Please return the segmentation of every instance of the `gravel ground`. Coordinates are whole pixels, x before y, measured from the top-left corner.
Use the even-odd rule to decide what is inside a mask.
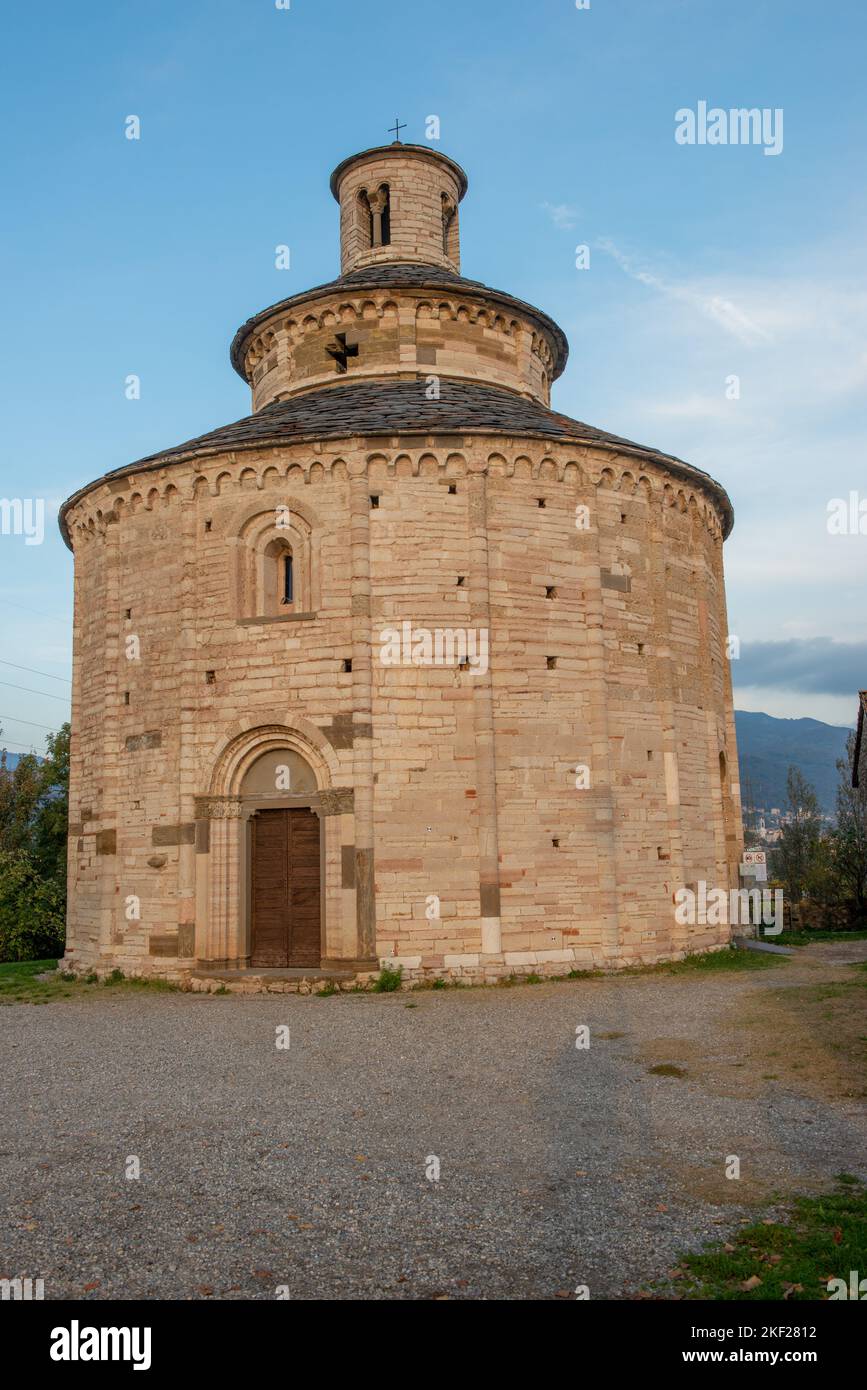
[[[641,1283],[664,1274],[681,1251],[723,1236],[783,1192],[809,1190],[841,1170],[867,1177],[867,1122],[861,1097],[815,1098],[785,1082],[760,1080],[764,1060],[747,1056],[735,1010],[764,989],[845,978],[847,965],[813,947],[779,969],[707,977],[650,975],[501,989],[321,998],[134,993],[118,989],[46,1004],[0,1007],[0,1036],[6,1061],[0,1091],[0,1275],[42,1277],[49,1298],[273,1298],[279,1285],[293,1298],[551,1298],[587,1283],[591,1297],[628,1298]],[[648,1066],[663,1060],[684,1068],[683,1076],[651,1075]],[[723,1169],[729,1154],[741,1157],[741,1180],[726,1181]],[[575,1049],[575,1029],[590,1025],[590,1050]],[[124,1177],[129,1155],[140,1158],[141,1179]],[[424,1175],[430,1154],[441,1162],[438,1183]],[[288,1051],[274,1045],[281,1024],[292,1030]]]

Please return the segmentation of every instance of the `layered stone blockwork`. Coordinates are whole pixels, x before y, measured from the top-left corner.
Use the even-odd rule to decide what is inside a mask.
[[[75,553],[75,632],[67,968],[203,980],[231,970],[258,984],[263,959],[285,965],[278,987],[329,971],[348,983],[394,962],[406,977],[483,979],[666,959],[722,943],[728,927],[678,924],[672,897],[682,885],[736,886],[741,825],[721,557],[732,509],[720,486],[686,463],[550,412],[549,385],[565,363],[566,341],[547,315],[459,276],[454,206],[467,186],[459,167],[430,151],[395,145],[348,160],[336,171],[346,278],[373,277],[367,287],[337,282],[258,314],[236,336],[232,360],[253,388],[253,416],[90,483],[64,505],[61,526]],[[365,203],[389,183],[388,222],[371,223]]]

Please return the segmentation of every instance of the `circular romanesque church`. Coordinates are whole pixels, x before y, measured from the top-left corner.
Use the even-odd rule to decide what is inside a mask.
[[[61,527],[76,559],[67,969],[162,976],[201,988],[312,988],[325,977],[346,985],[398,964],[406,981],[440,977],[473,981],[656,961],[725,942],[729,927],[680,923],[673,899],[681,886],[736,887],[741,831],[722,558],[733,510],[722,487],[691,465],[551,411],[549,391],[567,363],[566,337],[544,311],[460,274],[459,222],[468,180],[459,165],[431,148],[396,142],[346,158],[330,179],[340,210],[341,270],[338,278],[258,312],[236,332],[230,360],[252,391],[252,415],[116,470],[80,489],[61,509]]]

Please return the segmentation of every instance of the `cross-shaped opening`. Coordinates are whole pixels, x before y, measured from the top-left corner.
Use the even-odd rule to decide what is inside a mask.
[[[336,364],[336,371],[344,374],[347,370],[347,365],[349,357],[357,357],[359,353],[358,343],[347,344],[345,333],[336,333],[334,343],[326,345],[326,353],[333,358]]]

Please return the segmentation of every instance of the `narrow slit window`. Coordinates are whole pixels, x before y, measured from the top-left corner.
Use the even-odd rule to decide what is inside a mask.
[[[390,190],[388,185],[384,185],[385,197],[385,205],[382,213],[381,224],[381,244],[384,246],[391,244],[390,225]]]
[[[284,555],[283,566],[283,588],[282,603],[285,605],[293,604],[294,599],[293,558],[291,554]]]

